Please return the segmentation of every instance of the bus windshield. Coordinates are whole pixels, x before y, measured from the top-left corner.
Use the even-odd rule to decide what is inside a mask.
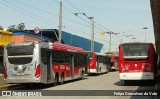
[[[148,56],[149,44],[123,44],[122,46],[123,54],[123,58],[126,59],[144,59],[148,58]]]
[[[91,60],[92,58],[92,54],[94,53],[90,52],[87,52],[87,56],[88,60]]]
[[[5,48],[7,48],[8,58],[9,62],[12,64],[26,64],[31,62],[33,57],[33,53],[34,47],[33,45],[21,45],[19,46],[10,46]]]

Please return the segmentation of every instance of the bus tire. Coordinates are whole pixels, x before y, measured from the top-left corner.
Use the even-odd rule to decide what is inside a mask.
[[[55,81],[54,85],[57,86],[59,81],[58,80],[59,76],[58,78],[58,74],[56,74],[55,77]]]
[[[84,71],[82,69],[81,74],[80,80],[81,79],[82,79],[84,75]]]
[[[99,76],[101,73],[101,66],[99,69]]]
[[[61,76],[59,84],[61,85],[64,84],[64,73],[62,73]]]
[[[130,80],[124,80],[124,85],[128,85],[129,81]]]
[[[110,64],[108,69],[110,73],[112,71],[111,66]]]

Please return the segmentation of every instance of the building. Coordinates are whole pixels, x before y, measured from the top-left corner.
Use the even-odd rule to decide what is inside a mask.
[[[14,31],[13,34],[12,41],[15,42],[29,41],[31,40],[42,41],[46,41],[57,42],[58,40],[58,30],[56,29],[43,29],[43,31],[38,30],[34,31],[36,30],[30,30],[18,31]],[[91,50],[90,46],[90,42],[91,43],[89,39],[75,35],[72,34],[67,32],[62,31],[62,42],[63,44],[67,44],[75,46],[82,47],[84,50],[89,51]],[[96,41],[94,41],[94,51],[97,52],[101,52],[103,46],[104,45]]]

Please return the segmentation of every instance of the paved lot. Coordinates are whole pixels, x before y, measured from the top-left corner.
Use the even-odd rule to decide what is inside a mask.
[[[77,80],[65,82],[65,84],[56,86],[50,85],[40,85],[23,88],[20,88],[20,90],[42,90],[42,92],[47,93],[51,95],[54,95],[57,90],[60,92],[58,93],[64,93],[59,95],[63,95],[61,96],[47,96],[45,99],[59,99],[63,98],[68,99],[85,99],[83,98],[90,99],[129,99],[158,99],[157,97],[151,96],[112,96],[108,96],[114,93],[115,92],[113,91],[118,92],[122,90],[128,92],[131,90],[137,91],[140,90],[155,90],[155,87],[158,86],[151,83],[152,82],[144,81],[133,81],[126,85],[122,82],[124,81],[119,81],[119,73],[117,72],[110,72],[110,73],[97,76],[94,75],[90,76],[86,76],[81,80]],[[3,99],[19,99],[16,97],[3,97]],[[68,91],[71,91],[68,93],[72,96],[66,96],[66,95]],[[37,97],[40,99],[44,99],[44,98],[45,97]],[[28,99],[28,97],[23,97],[23,99]],[[78,91],[78,96],[74,96],[77,94]],[[36,97],[30,97],[33,98],[38,98]],[[112,90],[110,91],[106,91],[107,90]],[[86,96],[80,96],[82,95],[84,95]],[[87,96],[85,95],[89,95],[90,96]],[[101,91],[104,90],[106,90],[105,91]]]

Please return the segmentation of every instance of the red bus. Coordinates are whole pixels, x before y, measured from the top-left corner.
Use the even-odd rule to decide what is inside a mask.
[[[154,80],[157,72],[157,55],[154,47],[152,43],[122,43],[124,44],[120,44],[119,49],[119,68],[120,80],[124,80],[126,82],[128,80]]]
[[[118,56],[116,55],[112,55],[112,57],[111,64],[112,62],[111,69],[112,71],[116,70],[117,72],[118,68]]]
[[[118,70],[118,56],[117,56],[113,54],[107,54],[107,56],[111,57],[111,62],[110,60],[111,65],[109,69],[109,71],[113,71]]]
[[[19,42],[15,43],[11,43],[7,45],[4,49],[4,79],[6,83],[42,83],[46,84],[53,83],[58,84],[63,84],[64,81],[75,79],[82,78],[84,73],[84,69],[86,65],[86,53],[82,48],[78,47],[70,46],[70,45],[54,43],[46,42]]]
[[[92,73],[97,74],[106,73],[110,70],[108,70],[110,66],[110,64],[111,58],[105,54],[93,52],[87,52],[87,56],[88,60],[87,65],[87,73],[90,74],[94,74]]]

